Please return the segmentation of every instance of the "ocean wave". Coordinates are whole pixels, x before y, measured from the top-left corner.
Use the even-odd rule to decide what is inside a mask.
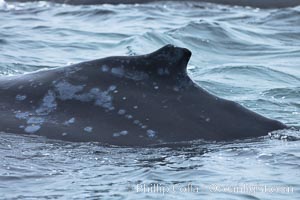
[[[23,74],[27,72],[30,72],[42,69],[50,69],[55,67],[57,66],[49,66],[31,65],[27,65],[20,63],[10,63],[6,64],[0,64],[0,76],[4,76],[13,75]]]
[[[292,99],[297,100],[300,96],[300,87],[291,87],[289,88],[274,88],[267,90],[263,91],[262,94],[264,96],[280,99]]]
[[[111,10],[96,8],[93,9],[83,10],[82,9],[74,11],[64,11],[56,13],[55,16],[80,16],[78,17],[85,16],[104,16],[111,15],[115,14],[115,12]]]
[[[276,8],[291,7],[296,6],[300,4],[297,0],[279,0],[275,1],[271,0],[242,0],[244,1],[236,0],[229,0],[231,1],[225,0],[199,0],[200,2],[204,2],[220,4],[224,4],[234,6],[234,5],[243,6],[248,6],[264,8]],[[50,2],[67,4],[80,5],[87,5],[108,4],[129,4],[148,3],[155,2],[168,1],[172,1],[176,2],[181,0],[45,0]],[[22,2],[35,1],[37,0],[6,0],[9,1],[13,1],[11,2],[17,1]]]
[[[10,21],[1,25],[0,40],[2,53],[0,57],[2,61],[0,71],[4,74],[15,74],[55,66],[64,66],[68,63],[74,63],[116,55],[138,55],[150,52],[168,43],[188,48],[193,54],[189,66],[195,66],[189,73],[194,80],[213,93],[237,101],[259,98],[258,94],[269,89],[284,87],[289,88],[293,85],[299,84],[299,75],[297,71],[297,61],[300,55],[299,41],[300,40],[295,20],[299,14],[299,8],[273,9],[268,10],[189,2],[174,3],[170,2],[135,5],[112,5],[76,6],[53,4],[45,2],[37,3],[14,3],[14,8],[1,14]]]
[[[299,65],[300,61],[299,14],[300,7],[281,9],[260,9],[182,1],[129,5],[106,5],[76,6],[56,4],[45,2],[15,3],[10,2],[0,8],[0,63],[0,76],[15,75],[42,69],[46,69],[114,55],[139,55],[151,52],[168,43],[190,49],[193,53],[188,68],[188,74],[201,87],[216,95],[239,103],[246,107],[267,117],[279,120],[290,126],[300,127],[300,78]],[[136,185],[144,183],[160,183],[164,185],[185,184],[208,185],[218,183],[231,184],[244,182],[250,185],[263,184],[299,187],[299,178],[293,176],[299,172],[299,131],[287,129],[264,137],[226,142],[199,141],[177,144],[172,143],[152,148],[120,148],[99,143],[74,143],[47,139],[41,136],[0,133],[0,198],[9,199],[66,199],[79,198],[83,199],[116,198],[124,199],[129,196],[134,199],[158,198],[160,194],[138,193],[134,191]],[[198,193],[180,193],[168,194],[167,198],[184,199],[199,198],[199,195],[209,196],[213,199],[228,199],[241,198],[264,199],[277,198],[274,194],[257,193],[249,195],[239,194],[215,193],[202,190]],[[288,193],[291,199],[296,199],[299,193]],[[278,199],[287,195],[279,194]],[[260,172],[262,176],[258,177],[256,172]]]
[[[300,20],[299,22],[300,12],[300,6],[298,7],[292,8],[280,9],[270,12],[267,16],[262,18],[261,21],[261,23],[271,25],[281,24],[290,25],[288,24],[298,27],[296,26],[300,26]]]
[[[248,66],[250,65],[245,66],[241,66],[241,65],[237,66],[233,66],[223,65],[224,66],[219,66],[210,68],[206,70],[206,72],[201,73],[204,74],[208,74],[206,73],[213,74],[229,74],[234,76],[239,75],[245,75],[245,76],[261,78],[266,79],[275,79],[278,81],[280,80],[284,82],[289,82],[289,83],[293,82],[298,83],[300,84],[300,78],[291,74],[286,73],[286,72],[275,70],[265,66]]]

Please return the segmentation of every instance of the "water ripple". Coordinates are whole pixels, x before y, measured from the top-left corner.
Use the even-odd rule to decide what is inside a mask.
[[[219,5],[185,1],[183,2],[163,2],[135,5],[112,5],[74,6],[40,2],[0,4],[0,19],[6,19],[0,25],[0,75],[4,76],[51,68],[112,55],[138,55],[150,52],[168,43],[188,48],[194,53],[188,67],[188,73],[197,84],[218,96],[236,101],[249,108],[266,116],[280,120],[295,128],[272,133],[268,136],[246,140],[223,142],[194,141],[182,143],[172,143],[142,148],[123,148],[94,143],[71,143],[53,140],[31,135],[0,134],[0,199],[125,199],[158,199],[162,198],[183,199],[195,199],[200,197],[218,199],[281,199],[286,198],[297,199],[299,186],[300,131],[300,106],[299,102],[300,90],[300,74],[299,70],[300,56],[300,38],[299,25],[300,7],[279,9],[260,9]],[[246,184],[250,185],[287,186],[295,188],[294,193],[284,194],[211,192],[208,187],[216,184],[233,185]],[[141,193],[136,192],[137,184],[152,184],[183,187],[191,183],[200,187],[199,193],[179,192],[165,194]]]

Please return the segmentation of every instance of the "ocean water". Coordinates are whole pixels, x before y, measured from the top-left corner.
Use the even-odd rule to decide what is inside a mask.
[[[219,143],[200,141],[195,141],[187,145],[171,145],[167,147],[143,148],[130,148],[107,146],[95,143],[74,143],[52,140],[31,135],[23,136],[6,133],[0,133],[0,199],[172,199],[300,199],[300,134],[299,130],[300,123],[300,7],[277,9],[262,9],[201,3],[179,2],[169,2],[129,5],[72,6],[42,2],[28,3],[6,3],[0,0],[0,75],[4,76],[51,68],[113,55],[137,55],[151,52],[168,43],[190,49],[193,53],[188,69],[189,74],[195,82],[213,94],[238,102],[254,111],[283,122],[296,128],[273,133],[268,136],[253,139]]]

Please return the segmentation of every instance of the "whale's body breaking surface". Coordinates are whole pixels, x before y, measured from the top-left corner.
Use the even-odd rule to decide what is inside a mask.
[[[138,56],[128,56],[110,57],[77,64],[70,66],[15,76],[0,77],[0,131],[24,134],[35,134],[45,136],[49,138],[71,141],[95,141],[118,145],[136,145],[136,146],[166,142],[175,142],[199,139],[214,140],[227,140],[254,137],[265,135],[272,131],[285,128],[285,125],[277,121],[266,118],[249,110],[234,102],[219,98],[205,91],[191,80],[186,72],[186,67],[191,55],[190,51],[186,49],[168,45],[150,54]]]

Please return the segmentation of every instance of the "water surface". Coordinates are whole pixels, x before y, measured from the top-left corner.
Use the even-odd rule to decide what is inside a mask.
[[[299,128],[300,120],[300,7],[277,9],[261,9],[242,7],[236,7],[202,3],[166,2],[130,5],[73,6],[41,2],[31,3],[13,3],[5,4],[0,2],[0,72],[1,76],[20,74],[41,69],[57,67],[112,55],[137,55],[151,52],[169,43],[190,49],[193,53],[188,69],[189,74],[195,82],[212,93],[222,97],[236,101],[259,113]],[[210,143],[202,141],[196,141],[187,146],[176,146],[149,148],[128,148],[112,147],[94,143],[71,143],[46,139],[29,135],[23,136],[6,133],[0,133],[0,199],[141,199],[145,198],[188,199],[300,199],[300,132],[295,130],[286,130],[262,138],[224,143]],[[266,187],[269,191],[229,191],[230,188],[247,187]],[[170,188],[169,192],[154,191],[146,192],[140,189],[144,185],[150,187]],[[276,187],[289,188],[290,191],[270,192],[270,188]]]

